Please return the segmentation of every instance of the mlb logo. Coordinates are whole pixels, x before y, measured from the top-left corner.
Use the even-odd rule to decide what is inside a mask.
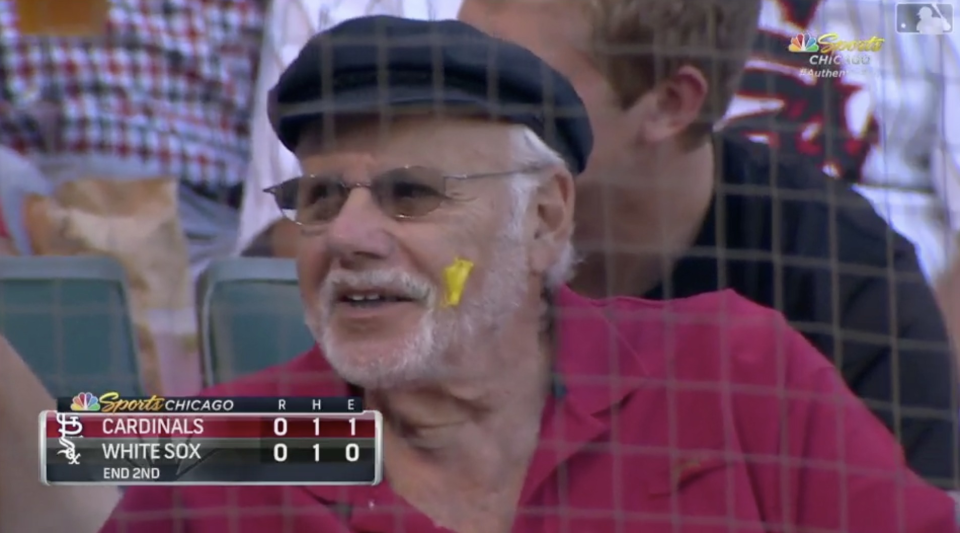
[[[953,5],[946,3],[898,3],[896,7],[896,28],[898,33],[928,35],[940,35],[953,33]]]

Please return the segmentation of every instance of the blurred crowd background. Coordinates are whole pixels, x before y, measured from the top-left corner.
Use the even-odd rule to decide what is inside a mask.
[[[460,0],[0,0],[0,256],[108,258],[120,266],[129,299],[118,304],[129,314],[136,359],[131,365],[141,392],[188,396],[214,380],[203,330],[204,278],[218,261],[239,257],[291,258],[296,252],[297,227],[283,219],[265,188],[298,174],[297,159],[282,147],[267,122],[265,94],[313,33],[362,14],[391,14],[414,18],[456,18]],[[897,33],[895,2],[880,0],[764,0],[760,35],[733,104],[719,127],[730,133],[816,162],[826,174],[857,189],[892,227],[914,244],[927,282],[935,289],[954,339],[960,339],[960,264],[956,261],[960,216],[960,30],[936,37]],[[36,331],[54,351],[38,355],[21,329],[35,317],[28,304],[4,295],[0,307],[0,329],[53,396],[76,393],[63,385],[84,368],[66,345],[82,342],[62,332]],[[809,76],[805,56],[787,50],[797,34],[829,32],[864,40],[877,35],[886,41],[868,69],[835,77]],[[108,361],[102,383],[116,382],[129,367]],[[0,261],[0,278],[25,278],[8,263]],[[52,312],[60,322],[73,313],[64,307]],[[275,362],[277,355],[267,353],[256,369]]]

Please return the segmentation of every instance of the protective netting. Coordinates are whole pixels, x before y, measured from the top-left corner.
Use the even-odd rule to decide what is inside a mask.
[[[133,264],[139,233],[120,234],[124,223],[69,225],[102,206],[85,195],[50,219],[65,226],[50,233],[73,243],[70,231],[117,232],[86,248],[46,243],[56,256],[106,252],[137,273],[117,274],[114,265],[93,262],[0,263],[0,329],[54,397],[115,390],[125,394],[185,394],[287,361],[312,346],[290,263],[250,258],[213,262],[232,255],[291,257],[296,231],[284,226],[272,196],[258,192],[300,173],[298,159],[279,143],[267,119],[266,94],[312,34],[354,17],[381,13],[416,18],[454,18],[459,0],[316,0],[234,1],[113,0],[111,10],[94,0],[0,2],[0,116],[0,147],[41,157],[40,174],[78,159],[50,159],[49,131],[61,131],[71,154],[95,151],[97,176],[117,176],[102,169],[116,153],[124,175],[132,154],[160,164],[135,176],[154,178],[173,167],[191,196],[167,191],[183,219],[180,235],[151,239],[152,255],[170,245],[174,274],[154,275],[153,265]],[[903,442],[912,463],[932,484],[953,489],[960,483],[960,448],[957,444],[958,387],[912,381],[900,376],[930,376],[929,366],[953,373],[936,306],[954,306],[960,291],[927,289],[950,276],[960,229],[960,43],[951,3],[902,5],[883,0],[764,0],[758,38],[734,99],[718,128],[726,138],[751,140],[775,147],[767,163],[750,167],[718,163],[721,172],[766,172],[767,180],[720,185],[714,210],[716,234],[697,243],[686,262],[638,295],[662,299],[729,287],[792,317],[792,325],[820,350],[829,352],[849,385]],[[665,478],[663,491],[695,491],[660,516],[632,510],[629,500],[651,486],[623,476],[631,460],[671,450],[642,450],[621,442],[624,424],[614,408],[615,432],[599,439],[602,453],[612,457],[611,485],[591,489],[614,500],[615,511],[584,509],[564,499],[584,489],[558,482],[558,497],[544,531],[636,531],[640,522],[654,531],[737,531],[746,526],[730,500],[727,514],[685,520],[681,502],[729,499],[737,484],[727,466],[743,458],[723,457],[689,481]],[[865,230],[858,220],[830,221],[816,238],[830,253],[808,257],[779,237],[800,203],[826,201],[826,218],[842,210],[877,213],[914,244],[919,268],[890,265],[904,253],[893,233],[846,250],[839,248]],[[836,204],[819,192],[777,185],[792,166],[778,163],[787,154],[800,156],[836,180],[850,183],[870,204]],[[227,492],[228,531],[255,531],[259,520],[280,512],[291,532],[307,512],[295,506],[296,494],[257,508]],[[36,185],[30,172],[12,172],[13,153],[0,166],[1,215],[8,217],[7,190],[52,197],[50,185]],[[818,62],[808,48],[828,34],[836,41],[883,41],[875,48],[844,52],[844,63]],[[36,103],[55,104],[72,91],[89,93],[64,105],[64,122],[23,122],[18,114]],[[614,245],[610,219],[599,236],[577,244],[580,252],[630,255],[630,246]],[[589,195],[599,220],[611,216],[617,191]],[[696,390],[727,389],[731,383],[684,384],[670,379],[649,386]],[[246,192],[229,216],[200,202],[220,204],[241,184]],[[678,49],[652,51],[668,57],[686,53],[683,29],[666,27]],[[891,353],[879,366],[846,356],[873,350]],[[123,113],[138,114],[134,135],[112,127]],[[196,282],[194,308],[183,313],[183,294],[161,300]],[[927,36],[922,8],[932,10],[944,35]],[[894,295],[857,299],[860,288],[884,284]],[[754,459],[771,473],[797,467],[762,456]],[[769,198],[767,211],[731,213],[759,197]],[[161,188],[130,192],[131,211]],[[166,123],[160,110],[185,105],[177,123]],[[196,59],[197,71],[177,78],[166,73]],[[98,98],[113,99],[126,85],[131,96],[99,109]],[[918,429],[918,421],[938,420],[935,438]],[[676,15],[690,6],[647,0]],[[190,143],[234,152],[217,159]],[[221,108],[188,107],[215,94]],[[718,325],[739,321],[734,311],[713,317]],[[841,484],[846,466],[823,466]],[[719,337],[715,349],[722,354],[739,349]],[[747,392],[781,402],[784,391]],[[669,337],[675,318],[668,311],[660,319]],[[226,232],[235,247],[208,245]],[[896,496],[883,501],[906,510],[912,503]],[[876,320],[843,320],[846,313],[884,317]],[[842,524],[852,511],[840,502],[835,510]],[[97,201],[123,203],[126,197],[104,193]],[[413,533],[398,517],[389,531]],[[612,361],[610,391],[622,384]],[[661,202],[664,218],[683,206]],[[808,304],[809,313],[791,313],[787,306]],[[249,158],[251,170],[238,172],[237,161]],[[960,323],[948,312],[945,327]]]

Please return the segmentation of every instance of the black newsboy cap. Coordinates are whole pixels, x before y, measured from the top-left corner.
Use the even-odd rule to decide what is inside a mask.
[[[382,114],[386,112],[402,112],[404,108],[468,111],[495,119],[527,126],[567,160],[573,172],[581,173],[592,148],[592,131],[582,102],[568,81],[528,50],[488,35],[458,20],[424,21],[385,16],[372,16],[351,19],[314,36],[282,74],[269,95],[268,111],[272,126],[285,147],[294,151],[304,125],[329,116]]]

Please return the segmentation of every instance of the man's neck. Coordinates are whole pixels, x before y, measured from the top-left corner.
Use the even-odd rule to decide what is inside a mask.
[[[615,183],[591,183],[578,190],[577,211],[583,218],[577,221],[577,247],[585,256],[572,285],[576,291],[592,297],[623,295],[640,296],[657,286],[672,270],[676,262],[695,242],[712,201],[715,183],[715,157],[712,143],[705,143],[698,148],[674,157],[649,158],[658,159],[659,163],[646,165],[650,170],[624,172]]]
[[[513,360],[530,362],[490,374],[489,379],[473,379],[460,383],[447,383],[413,389],[368,392],[365,402],[384,414],[384,445],[390,451],[385,457],[386,476],[395,492],[439,524],[456,531],[469,531],[467,524],[478,525],[477,531],[493,531],[509,526],[523,485],[525,475],[538,441],[541,416],[549,389],[551,362],[547,349],[535,345],[526,350],[520,345],[509,351]],[[482,351],[471,351],[470,358],[484,358]]]

